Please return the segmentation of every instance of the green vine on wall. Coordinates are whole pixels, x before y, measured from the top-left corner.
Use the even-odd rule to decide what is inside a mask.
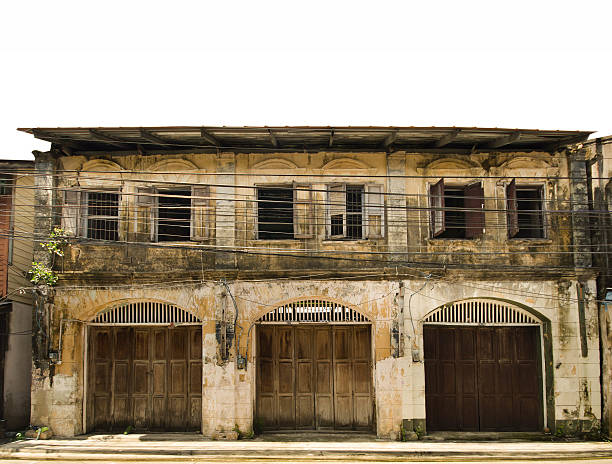
[[[57,283],[58,277],[52,270],[54,262],[56,256],[64,256],[64,252],[63,250],[67,242],[65,233],[63,229],[55,227],[49,236],[49,240],[40,244],[51,256],[51,265],[49,266],[40,262],[33,262],[29,273],[31,276],[30,281],[37,285],[42,285],[53,286]]]

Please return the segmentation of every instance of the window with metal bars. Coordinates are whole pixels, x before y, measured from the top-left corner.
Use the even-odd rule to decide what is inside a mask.
[[[294,239],[294,192],[292,186],[272,186],[268,187],[258,187],[257,192],[257,216],[258,222],[257,235],[259,239]]]
[[[190,240],[191,234],[191,190],[160,190],[158,199],[157,220],[157,241],[177,241]]]
[[[112,192],[84,192],[85,198],[84,224],[86,227],[86,237],[92,239],[118,241],[119,211],[119,194]]]

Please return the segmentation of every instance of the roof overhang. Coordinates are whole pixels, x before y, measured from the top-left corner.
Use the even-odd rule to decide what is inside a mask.
[[[64,128],[21,128],[17,130],[29,133],[42,140],[48,141],[68,155],[84,152],[153,153],[174,151],[189,152],[225,151],[246,152],[361,151],[374,152],[408,151],[447,152],[463,153],[513,151],[543,151],[552,152],[573,144],[586,141],[592,131],[578,131],[457,127],[390,127],[324,126],[242,127],[177,126],[173,127],[94,127]]]

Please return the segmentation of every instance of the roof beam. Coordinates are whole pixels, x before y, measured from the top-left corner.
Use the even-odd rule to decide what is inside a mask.
[[[383,144],[385,148],[387,148],[394,143],[397,138],[398,132],[397,130],[391,133],[384,139]]]
[[[118,147],[123,147],[126,143],[130,143],[118,137],[108,135],[103,133],[98,130],[94,129],[89,129],[88,131],[91,136],[98,139],[98,141],[103,141],[108,143],[111,145]]]
[[[201,138],[203,139],[210,144],[217,146],[221,145],[218,139],[217,139],[208,132],[205,128],[200,128]]]
[[[500,137],[499,137],[483,145],[484,148],[492,149],[499,148],[512,143],[520,139],[521,135],[519,131],[514,132],[514,133]]]
[[[270,129],[267,130],[267,131],[274,147],[277,148],[279,147],[278,141],[276,137]]]
[[[580,136],[567,137],[559,139],[556,142],[548,144],[544,146],[543,150],[548,151],[555,151],[567,146],[583,142],[587,140],[588,135],[578,135]]]
[[[440,148],[445,146],[454,141],[458,136],[461,132],[460,128],[455,130],[445,135],[439,139],[434,143],[434,147],[436,148]]]
[[[141,137],[153,143],[165,145],[167,145],[171,143],[167,140],[162,138],[148,131],[143,128],[140,128],[140,133]]]

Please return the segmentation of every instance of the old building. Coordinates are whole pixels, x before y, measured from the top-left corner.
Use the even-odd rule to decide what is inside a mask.
[[[200,430],[207,436],[234,430],[370,430],[382,437],[396,438],[401,428],[418,431],[586,431],[598,426],[601,416],[598,311],[588,229],[588,183],[584,149],[567,148],[587,139],[588,132],[461,128],[325,127],[167,127],[23,129],[52,144],[51,152],[36,152],[36,239],[44,241],[59,224],[70,238],[62,256],[54,261],[57,286],[39,289],[36,310],[41,329],[36,333],[32,395],[32,423],[49,425],[60,436],[128,428],[152,430]],[[50,263],[49,252],[37,247],[37,261]]]
[[[34,181],[32,174],[34,163],[30,161],[0,161],[0,351],[0,418],[3,429],[14,430],[28,426],[30,417],[30,406],[32,303],[32,287],[26,275],[32,263],[33,249],[32,233],[33,229],[34,195]]]

